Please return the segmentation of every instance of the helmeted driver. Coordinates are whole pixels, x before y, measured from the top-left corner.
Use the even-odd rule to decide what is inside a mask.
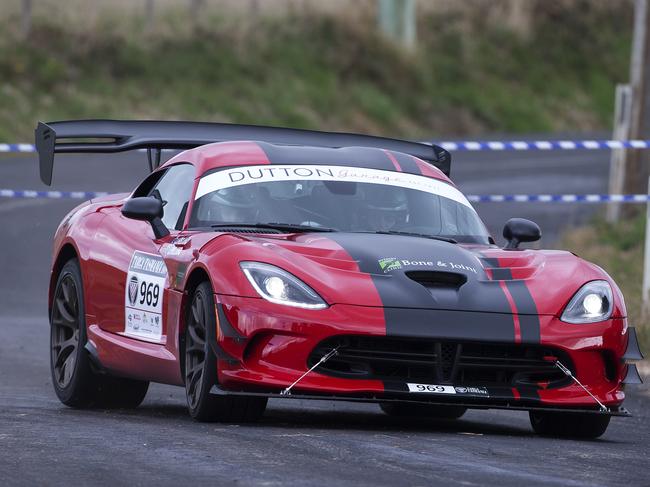
[[[241,186],[239,187],[227,188],[216,191],[210,195],[209,215],[209,219],[214,222],[237,223],[256,223],[259,213],[259,209],[256,203],[254,192],[249,186]]]
[[[366,222],[370,230],[377,231],[387,231],[399,228],[407,221],[408,210],[405,196],[403,192],[400,188],[382,185],[369,185],[366,189],[363,204]]]

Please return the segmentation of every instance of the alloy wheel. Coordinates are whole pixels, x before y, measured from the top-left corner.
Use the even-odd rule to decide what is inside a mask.
[[[66,275],[61,282],[55,293],[51,324],[51,357],[55,380],[60,388],[65,388],[70,384],[74,371],[78,353],[79,341],[79,305],[77,287],[71,275]]]
[[[188,401],[191,408],[196,408],[200,399],[204,381],[203,379],[206,356],[206,350],[205,303],[201,293],[196,293],[193,299],[187,323],[187,331],[185,349],[186,356],[185,367],[185,381]]]

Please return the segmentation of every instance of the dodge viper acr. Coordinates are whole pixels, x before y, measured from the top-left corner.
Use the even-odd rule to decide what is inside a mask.
[[[49,295],[51,331],[51,373],[56,395],[71,407],[137,407],[144,399],[150,382],[184,386],[190,415],[197,420],[244,421],[260,418],[270,397],[330,399],[377,402],[386,414],[458,418],[469,408],[502,408],[528,411],[533,429],[540,434],[595,437],[605,432],[612,415],[624,415],[624,384],[641,380],[632,361],[641,357],[633,327],[628,327],[623,297],[615,282],[599,267],[565,251],[524,249],[519,244],[540,239],[540,227],[524,219],[510,219],[503,230],[508,245],[499,248],[469,202],[449,178],[450,154],[438,146],[376,137],[264,127],[182,122],[92,121],[40,123],[35,131],[42,180],[50,185],[55,153],[114,152],[146,148],[152,172],[131,193],[101,197],[82,204],[65,217],[56,232]],[[162,149],[184,150],[160,165]]]

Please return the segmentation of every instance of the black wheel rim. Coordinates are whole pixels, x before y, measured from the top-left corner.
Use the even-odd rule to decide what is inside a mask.
[[[193,299],[187,322],[187,330],[185,348],[186,352],[185,373],[185,380],[187,396],[189,405],[192,409],[196,408],[200,400],[203,387],[205,369],[206,351],[205,301],[200,293],[197,293]]]
[[[80,325],[78,293],[76,285],[71,275],[66,275],[61,281],[56,291],[53,306],[51,324],[51,353],[52,367],[54,379],[60,388],[65,388],[70,384],[74,371],[79,343],[79,333]]]

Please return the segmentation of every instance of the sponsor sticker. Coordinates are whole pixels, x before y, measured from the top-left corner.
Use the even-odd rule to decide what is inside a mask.
[[[378,262],[381,269],[385,273],[403,268],[404,267],[437,267],[455,271],[460,270],[470,272],[477,274],[476,268],[466,265],[452,262],[425,260],[398,259],[394,257],[387,257],[379,260]]]
[[[474,395],[489,397],[489,393],[486,387],[466,387],[454,387],[457,394],[461,394]]]
[[[378,261],[380,267],[385,273],[402,268],[400,261],[392,256],[387,258],[383,258]]]
[[[207,194],[222,189],[260,182],[317,180],[322,181],[339,181],[388,185],[423,191],[453,200],[473,210],[467,199],[458,189],[438,179],[407,173],[349,166],[307,165],[272,165],[239,167],[218,171],[203,177],[200,181],[196,191],[195,200]]]
[[[436,266],[452,270],[462,270],[470,272],[477,274],[476,268],[462,264],[459,264],[451,262],[446,262],[438,260],[436,263]]]
[[[466,386],[458,386],[442,385],[428,384],[408,383],[409,392],[419,393],[440,394],[450,394],[465,395],[489,397],[489,393],[486,387]]]
[[[165,256],[166,257],[177,256],[181,254],[182,253],[182,249],[176,246],[176,244],[175,244],[166,243],[161,246],[160,251],[161,255]]]
[[[132,256],[126,280],[125,299],[125,334],[156,341],[160,340],[162,336],[162,318],[164,287],[167,274],[167,268],[161,256],[136,251]]]

